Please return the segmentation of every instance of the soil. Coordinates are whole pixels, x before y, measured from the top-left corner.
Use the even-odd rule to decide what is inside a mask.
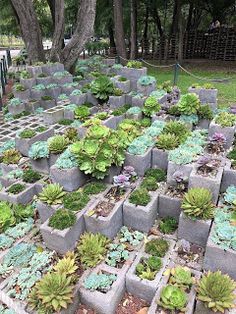
[[[114,207],[114,204],[110,203],[111,202],[102,201],[101,202],[100,201],[96,207],[95,207],[94,211],[97,216],[108,217],[110,213]]]
[[[119,201],[124,197],[125,193],[125,192],[116,187],[112,187],[105,196],[106,200],[107,198],[109,202],[114,202],[114,203]]]
[[[209,143],[207,146],[207,151],[209,154],[222,155],[223,152],[224,154],[225,150],[224,148],[223,145],[220,145]]]
[[[88,308],[88,307],[82,304],[80,304],[78,311],[77,310],[76,314],[96,314],[96,311],[93,310]]]
[[[187,188],[188,187],[184,186],[180,189],[177,189],[176,186],[168,186],[164,193],[165,194],[171,197],[176,198],[183,198],[183,197],[185,193],[186,191],[187,193]]]
[[[146,301],[127,293],[126,292],[123,298],[118,306],[117,311],[116,309],[116,314],[146,314],[149,306]]]
[[[216,177],[216,176],[218,172],[218,167],[220,166],[221,162],[222,161],[218,160],[213,159],[209,164],[209,165],[200,166],[197,170],[197,174],[206,177]]]

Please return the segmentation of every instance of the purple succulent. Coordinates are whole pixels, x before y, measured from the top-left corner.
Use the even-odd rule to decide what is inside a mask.
[[[200,167],[204,166],[211,162],[212,160],[213,159],[209,156],[202,156],[198,159],[197,163]]]
[[[183,172],[181,171],[177,171],[173,174],[172,178],[178,183],[181,183],[185,181],[186,179],[186,177],[185,177]]]
[[[137,176],[137,173],[136,173],[134,168],[131,166],[125,166],[122,172],[122,174],[128,177],[133,177]]]
[[[230,113],[235,114],[236,114],[236,105],[232,105],[230,108]]]
[[[114,176],[113,178],[113,182],[114,186],[116,186],[122,188],[126,188],[130,186],[129,177],[126,176],[122,174],[121,174],[117,176]]]
[[[225,138],[224,134],[217,132],[216,132],[212,135],[213,136],[209,138],[209,141],[212,143],[217,143],[222,144],[226,143],[226,136]]]

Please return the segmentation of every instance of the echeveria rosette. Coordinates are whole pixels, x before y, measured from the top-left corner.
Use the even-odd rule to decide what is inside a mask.
[[[236,199],[236,186],[232,185],[227,188],[225,193],[224,194],[224,201],[229,204],[233,204],[233,203]]]
[[[212,143],[216,144],[216,143],[220,144],[224,144],[226,143],[226,139],[225,135],[219,132],[215,132],[210,138],[209,136],[209,142]]]
[[[174,311],[178,310],[182,312],[185,312],[185,307],[187,303],[187,296],[185,292],[178,287],[173,285],[166,285],[162,290],[160,296],[160,300],[157,301],[158,304],[162,307],[169,310]]]
[[[149,76],[142,76],[138,79],[138,83],[143,86],[146,86],[151,85],[156,83],[156,81],[155,77],[151,76],[147,75]]]
[[[222,249],[226,250],[230,248],[234,250],[236,250],[236,227],[232,225],[231,225],[229,221],[224,221],[226,222],[220,222],[215,224],[212,234],[211,239],[215,244],[219,245]]]
[[[200,106],[200,101],[198,96],[194,93],[189,93],[181,96],[178,104],[178,108],[181,113],[182,114],[187,115],[191,115],[195,114],[196,115]]]

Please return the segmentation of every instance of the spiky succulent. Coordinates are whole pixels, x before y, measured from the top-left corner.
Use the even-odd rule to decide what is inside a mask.
[[[62,153],[67,147],[69,143],[69,141],[65,136],[61,135],[56,135],[48,139],[48,147],[50,152],[56,154]]]
[[[172,284],[176,284],[178,286],[183,288],[187,288],[191,286],[193,283],[193,278],[190,269],[186,268],[188,267],[177,266],[177,267],[171,269],[171,274],[169,282]]]
[[[78,250],[79,256],[84,267],[93,267],[97,265],[105,256],[107,251],[107,248],[109,241],[104,235],[100,234],[98,234],[86,233],[81,236],[81,239],[77,248]]]
[[[192,188],[186,193],[185,194],[183,198],[182,206],[181,206],[184,212],[189,218],[194,219],[201,219],[205,220],[213,218],[214,210],[214,205],[212,202],[212,194],[208,189],[202,188]]]
[[[74,286],[72,283],[72,277],[61,273],[53,272],[45,275],[35,286],[36,292],[38,298],[46,309],[51,309],[55,311],[59,311],[62,309],[66,309],[70,303],[72,303],[73,292]]]
[[[179,121],[172,120],[174,121],[170,121],[167,123],[166,124],[163,129],[163,133],[171,134],[175,135],[178,138],[181,143],[184,142],[184,141],[190,133],[188,129],[185,124]]]
[[[162,290],[160,296],[160,300],[157,301],[158,304],[162,307],[169,310],[174,311],[178,310],[182,312],[186,311],[185,310],[185,307],[187,303],[187,297],[186,293],[179,288],[179,287],[171,285],[166,285]]]
[[[203,275],[198,284],[197,291],[197,298],[204,303],[206,307],[211,309],[214,312],[218,312],[225,313],[225,310],[231,309],[235,307],[235,296],[234,291],[236,287],[236,283],[227,275],[222,274],[221,271],[211,272],[210,271]]]
[[[196,94],[192,93],[187,93],[189,94],[182,95],[178,104],[178,108],[181,113],[187,115],[197,114],[198,110],[200,106],[200,102],[199,98]]]
[[[54,266],[54,270],[59,273],[61,274],[70,275],[74,274],[78,268],[75,261],[76,259],[76,257],[74,253],[70,253],[72,254],[67,254],[63,259],[59,260],[59,262]]]
[[[64,192],[62,187],[58,184],[57,183],[53,184],[49,184],[43,188],[42,192],[40,194],[39,192],[38,198],[43,202],[48,204],[49,205],[53,205],[62,204],[63,197],[66,195],[66,192]]]
[[[179,143],[179,138],[173,134],[169,133],[164,133],[159,136],[156,144],[157,148],[163,149],[166,150],[171,150],[179,146],[180,142]]]
[[[21,158],[21,155],[19,151],[13,148],[11,149],[6,150],[3,154],[2,160],[4,164],[17,164]]]
[[[145,102],[143,108],[143,112],[146,116],[150,117],[156,113],[161,109],[161,107],[156,98],[157,97],[151,96],[149,96]]]

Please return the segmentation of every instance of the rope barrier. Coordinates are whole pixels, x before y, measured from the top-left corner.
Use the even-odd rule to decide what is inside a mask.
[[[142,59],[140,60],[144,63],[145,63],[150,66],[157,68],[167,68],[175,66],[175,64],[167,65],[154,65],[150,63],[149,63],[146,61]]]

